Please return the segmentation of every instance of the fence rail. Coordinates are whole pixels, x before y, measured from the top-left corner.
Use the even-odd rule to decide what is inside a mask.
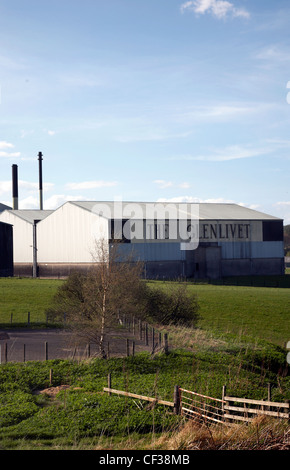
[[[119,390],[111,388],[111,374],[108,375],[108,387],[103,388],[104,392],[117,394],[168,406],[174,408],[174,413],[179,414],[187,419],[194,420],[203,423],[211,422],[226,425],[230,425],[234,422],[239,422],[241,421],[249,423],[258,415],[264,415],[277,418],[290,419],[290,406],[289,402],[281,403],[269,401],[240,398],[227,396],[225,395],[226,387],[224,386],[222,390],[223,398],[221,399],[204,395],[176,386],[174,388],[173,402]],[[231,403],[243,403],[244,407],[232,405],[228,405]],[[245,405],[251,405],[250,408]]]
[[[181,414],[186,417],[190,419],[196,419],[202,421],[206,420],[211,421],[218,423],[224,423],[223,414],[223,405],[224,401],[220,399],[207,396],[191,391],[181,388],[180,389],[180,404]]]
[[[97,342],[86,344],[75,344],[69,332],[65,328],[65,320],[63,325],[64,329],[44,328],[30,329],[30,315],[28,311],[28,319],[27,328],[13,328],[0,331],[0,364],[11,362],[42,361],[48,359],[76,359],[80,360],[89,357],[97,357],[100,355]],[[119,327],[112,331],[107,332],[105,338],[104,347],[107,358],[119,356],[133,356],[142,351],[147,351],[153,354],[161,350],[168,354],[169,349],[168,340],[168,334],[159,331],[151,325],[144,321],[126,316],[119,319]]]
[[[136,394],[115,389],[104,387],[103,391],[108,393],[110,394],[112,393],[124,396],[135,398],[142,400],[148,401],[157,404],[159,404],[171,407],[174,407],[174,402],[167,401],[151,397]]]
[[[264,415],[273,417],[278,418],[283,418],[290,419],[290,407],[289,402],[281,403],[269,401],[259,400],[253,400],[249,399],[226,396],[224,398],[225,402],[224,409],[225,410],[224,417],[225,420],[233,420],[251,422],[256,416],[260,415]],[[236,404],[243,404],[243,407]]]

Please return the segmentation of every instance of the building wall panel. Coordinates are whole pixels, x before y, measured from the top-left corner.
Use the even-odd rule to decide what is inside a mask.
[[[4,211],[1,215],[1,221],[9,224],[13,225],[13,244],[14,262],[25,263],[33,263],[33,225],[30,223],[20,218],[15,216],[10,211]]]
[[[168,242],[163,244],[162,243],[147,242],[143,243],[122,244],[118,245],[118,252],[123,260],[129,257],[128,256],[132,255],[135,260],[152,262],[157,261],[180,261],[185,259],[185,251],[180,249],[180,243],[172,243]]]
[[[221,247],[222,253],[222,259],[242,259],[269,258],[274,258],[283,257],[284,248],[283,246],[283,242],[277,241],[272,242],[230,242],[218,243]]]
[[[93,261],[93,258],[96,254],[96,240],[101,240],[103,237],[107,242],[108,238],[108,224],[107,220],[87,210],[82,209],[75,205],[67,203],[57,210],[51,215],[39,223],[37,229],[38,263],[89,263]]]

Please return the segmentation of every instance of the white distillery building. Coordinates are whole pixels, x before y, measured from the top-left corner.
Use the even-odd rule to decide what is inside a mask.
[[[64,277],[74,270],[88,271],[96,260],[96,243],[102,239],[110,248],[117,239],[119,249],[126,259],[129,254],[144,263],[144,275],[148,278],[174,278],[178,277],[218,279],[225,276],[246,275],[282,275],[284,270],[283,220],[276,217],[234,204],[219,204],[211,203],[187,204],[82,201],[66,203],[54,211],[32,211],[10,210],[0,213],[0,220],[13,225],[14,269],[16,275],[30,275],[37,264],[37,274],[42,277]]]
[[[34,255],[36,255],[34,248],[36,242],[35,238],[37,233],[36,226],[39,222],[52,213],[54,211],[38,210],[18,210],[8,209],[0,213],[0,221],[13,226],[13,248],[14,270],[14,275],[32,276],[33,269]]]

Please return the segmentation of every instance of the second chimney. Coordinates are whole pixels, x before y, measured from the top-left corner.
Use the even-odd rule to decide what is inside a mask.
[[[40,210],[43,210],[43,190],[42,173],[42,163],[43,157],[42,152],[39,152],[38,156],[39,164],[39,190],[40,206]]]
[[[12,192],[13,206],[13,210],[18,210],[18,166],[14,164],[13,166],[12,164]]]

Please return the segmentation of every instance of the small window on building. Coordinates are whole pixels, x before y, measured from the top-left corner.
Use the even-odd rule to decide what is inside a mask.
[[[130,235],[126,229],[125,224],[130,221],[126,220],[111,220],[110,223],[110,243],[117,242],[127,243],[131,243],[129,236]]]
[[[283,241],[283,222],[282,220],[280,221],[263,221],[263,241]]]

